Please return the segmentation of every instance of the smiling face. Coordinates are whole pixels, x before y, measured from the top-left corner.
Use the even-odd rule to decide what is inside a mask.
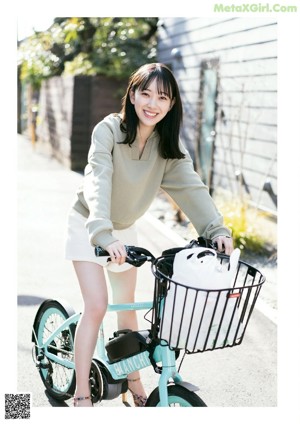
[[[145,87],[138,87],[134,92],[133,89],[130,93],[130,100],[134,107],[139,120],[139,128],[146,127],[149,129],[154,129],[155,125],[163,119],[171,109],[175,101],[171,99],[167,93],[163,91],[161,87],[159,87],[157,83],[157,79],[153,79],[149,85]]]

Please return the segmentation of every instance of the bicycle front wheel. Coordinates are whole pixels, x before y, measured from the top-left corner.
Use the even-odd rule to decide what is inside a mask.
[[[75,370],[61,365],[46,357],[35,344],[33,351],[36,357],[39,369],[39,373],[49,395],[57,400],[62,401],[71,398],[74,393],[76,383]],[[42,345],[55,330],[68,318],[76,312],[69,308],[65,308],[62,304],[55,300],[48,300],[43,303],[38,311],[34,325],[34,329],[38,345]],[[69,327],[59,333],[48,348],[48,351],[60,358],[73,361],[75,329],[75,324],[71,324]]]
[[[206,407],[206,405],[200,397],[193,392],[190,391],[184,387],[177,385],[168,386],[168,403],[169,407]],[[160,407],[159,388],[158,390],[158,386],[150,395],[145,406],[148,407]]]

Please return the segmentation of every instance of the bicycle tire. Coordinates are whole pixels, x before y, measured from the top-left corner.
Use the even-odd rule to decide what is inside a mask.
[[[198,395],[182,386],[176,385],[168,386],[168,399],[169,407],[206,407],[206,405],[202,399]],[[148,407],[160,407],[159,389],[157,386],[150,395],[145,406]]]
[[[76,381],[75,370],[61,365],[41,354],[41,358],[39,362],[39,372],[47,393],[53,398],[59,401],[63,401],[72,397],[75,391]],[[67,318],[76,313],[70,307],[66,308],[59,302],[55,300],[46,300],[41,306],[37,313],[34,323],[34,330],[40,346]],[[53,351],[49,347],[48,350],[62,358],[73,360],[74,341],[76,325],[72,324],[70,327],[59,333],[52,343]],[[38,347],[35,344],[34,349],[36,357],[40,354]]]

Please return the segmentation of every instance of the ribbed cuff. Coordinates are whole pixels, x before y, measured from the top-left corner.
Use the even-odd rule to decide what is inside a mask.
[[[96,246],[99,246],[105,250],[107,246],[108,246],[112,243],[113,243],[118,240],[112,235],[113,234],[109,231],[102,231],[102,232],[97,234],[92,240],[92,244]]]
[[[214,231],[209,232],[209,234],[208,238],[212,240],[217,237],[221,236],[228,237],[232,237],[231,231],[225,227],[221,227]]]

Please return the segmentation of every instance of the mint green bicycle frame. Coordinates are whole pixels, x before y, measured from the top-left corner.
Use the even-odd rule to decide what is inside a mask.
[[[103,322],[100,327],[93,359],[99,360],[115,380],[120,380],[126,378],[128,374],[152,365],[149,356],[149,352],[145,351],[117,362],[109,363],[105,348],[104,331]],[[164,407],[168,406],[168,391],[167,387],[171,378],[175,384],[182,382],[182,378],[178,372],[176,367],[175,352],[170,349],[168,345],[159,344],[155,349],[153,356],[156,363],[161,363],[162,371],[159,380],[160,407]],[[54,340],[63,330],[67,329],[70,325],[78,323],[81,313],[76,313],[63,322],[48,338],[42,345],[38,345],[37,337],[35,334],[37,349],[42,351],[47,358],[67,368],[75,369],[74,362],[57,356],[49,351],[49,347],[51,351],[51,344]],[[107,308],[107,312],[114,312],[130,310],[148,310],[152,308],[154,302],[135,302],[137,303],[119,304],[109,304]]]

